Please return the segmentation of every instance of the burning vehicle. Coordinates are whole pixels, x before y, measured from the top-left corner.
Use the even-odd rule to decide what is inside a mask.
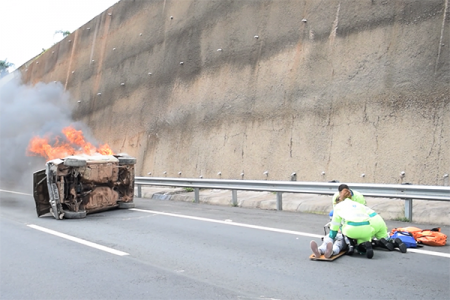
[[[115,208],[133,208],[135,168],[136,159],[125,154],[109,155],[93,155],[79,154],[81,155],[68,156],[62,159],[58,158],[47,161],[45,169],[34,172],[33,177],[34,198],[38,217],[50,213],[58,220],[65,218],[70,219],[85,218],[87,214],[98,212]]]

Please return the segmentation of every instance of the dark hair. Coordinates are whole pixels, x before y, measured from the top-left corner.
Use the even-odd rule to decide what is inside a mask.
[[[350,191],[350,189],[346,184],[342,184],[338,187],[338,191],[340,192],[345,189],[349,189]]]

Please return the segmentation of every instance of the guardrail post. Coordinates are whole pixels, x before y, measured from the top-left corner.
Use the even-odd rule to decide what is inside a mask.
[[[137,193],[137,197],[139,198],[142,198],[142,185],[137,185],[137,191],[138,189]]]
[[[199,188],[194,188],[194,193],[195,197],[194,201],[195,203],[199,203]]]
[[[409,222],[412,222],[412,213],[413,203],[413,199],[405,199],[405,218],[408,219]]]
[[[277,192],[277,210],[280,210],[278,211],[282,210],[282,192]]]
[[[237,190],[232,190],[232,206],[234,207],[238,206],[237,195]]]
[[[412,222],[412,216],[413,202],[412,200],[414,199],[405,199],[405,218],[408,219],[409,222]],[[412,183],[411,183],[405,182],[407,183],[402,183],[402,185],[412,185]]]

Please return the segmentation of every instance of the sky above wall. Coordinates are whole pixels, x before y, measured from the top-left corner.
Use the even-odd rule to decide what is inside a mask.
[[[9,69],[10,72],[19,67],[43,51],[43,49],[48,49],[63,39],[63,34],[54,32],[61,31],[68,31],[72,32],[85,24],[119,1],[120,0],[11,0],[7,1],[2,1],[1,7],[2,13],[0,17],[0,60],[6,60],[15,65]]]

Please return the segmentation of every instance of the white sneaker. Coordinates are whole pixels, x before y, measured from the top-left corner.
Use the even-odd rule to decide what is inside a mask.
[[[326,258],[330,258],[332,256],[333,252],[333,244],[331,243],[327,243],[326,246],[326,250],[324,254],[324,255]]]
[[[316,242],[315,241],[311,241],[310,244],[311,249],[314,254],[316,258],[319,258],[321,255],[318,249],[318,246]]]

